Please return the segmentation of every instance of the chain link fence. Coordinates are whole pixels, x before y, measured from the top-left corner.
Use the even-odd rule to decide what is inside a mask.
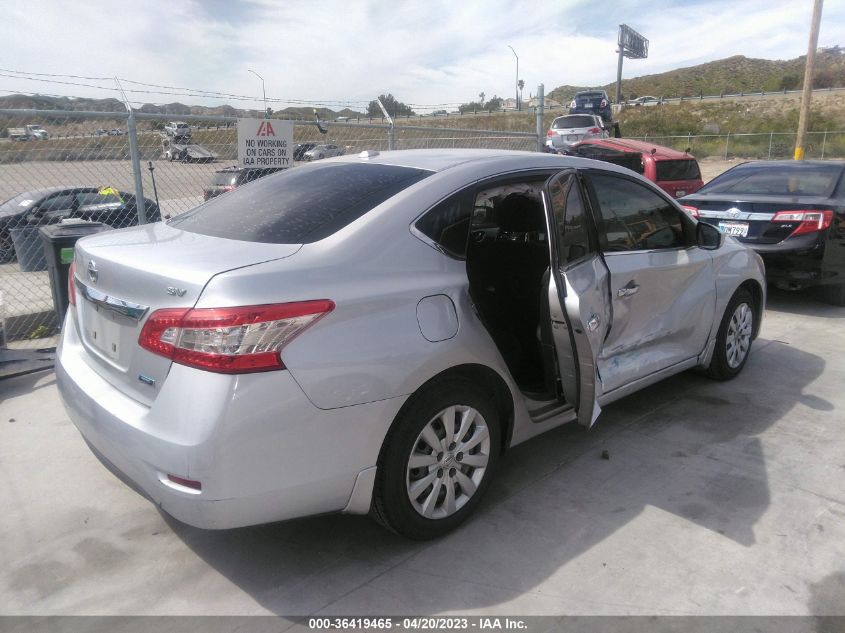
[[[697,158],[719,158],[724,160],[739,159],[754,159],[771,160],[792,158],[796,142],[796,133],[745,133],[714,135],[650,136],[634,138],[683,151],[687,149]],[[845,131],[808,132],[805,145],[805,159],[837,159],[845,158]]]
[[[37,349],[55,345],[58,330],[40,228],[70,218],[100,221],[116,228],[138,224],[141,210],[147,222],[183,213],[204,201],[215,181],[220,182],[222,171],[237,165],[237,119],[232,117],[186,116],[176,117],[135,112],[73,112],[0,109],[0,322],[0,347]],[[389,124],[364,121],[323,123],[324,134],[314,121],[294,121],[294,143],[306,148],[330,145],[345,155],[368,150],[431,148],[473,148],[537,150],[539,145],[537,133],[419,126],[412,120]],[[166,129],[176,118],[189,124],[190,138],[183,132]],[[294,154],[294,168],[308,157]],[[139,188],[145,203],[137,203]]]

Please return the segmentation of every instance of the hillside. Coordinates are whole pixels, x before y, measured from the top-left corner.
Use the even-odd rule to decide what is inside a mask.
[[[728,94],[752,92],[800,89],[803,84],[805,56],[789,60],[771,60],[751,58],[740,55],[698,65],[660,73],[622,80],[623,97],[628,99],[643,95],[670,97]],[[814,88],[845,87],[845,49],[836,46],[818,51],[815,61]],[[568,85],[562,85],[548,93],[551,98],[564,102],[571,100],[575,92],[590,88]],[[602,86],[612,97],[615,93],[615,80]]]
[[[57,97],[37,95],[33,96],[18,94],[0,97],[0,108],[113,112],[125,112],[124,103],[116,99],[104,99]],[[262,117],[264,112],[254,109],[240,109],[229,105],[211,106],[191,106],[178,102],[163,105],[145,104],[137,108],[137,111],[150,114],[159,114],[169,117],[188,115]],[[309,107],[289,107],[274,113],[274,118],[313,119],[314,108]],[[338,116],[356,117],[362,114],[346,108],[338,112],[327,108],[318,108],[319,115],[325,119],[332,119]]]

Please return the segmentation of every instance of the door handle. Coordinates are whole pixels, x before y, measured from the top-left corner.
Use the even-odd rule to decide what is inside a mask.
[[[628,284],[618,290],[617,295],[619,298],[629,297],[635,294],[639,291],[639,285],[635,284],[632,279]]]
[[[592,314],[586,325],[589,331],[595,331],[599,327],[600,323],[600,319],[598,315]]]

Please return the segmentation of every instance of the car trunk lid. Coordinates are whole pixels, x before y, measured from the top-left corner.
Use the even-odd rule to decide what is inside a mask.
[[[208,281],[217,274],[290,256],[299,251],[300,245],[253,243],[245,244],[232,240],[187,232],[158,223],[130,229],[110,232],[78,241],[76,248],[76,302],[75,313],[81,339],[88,353],[89,364],[107,381],[131,397],[147,405],[153,402],[171,366],[171,360],[140,348],[138,340],[143,325],[154,311],[166,308],[190,308],[194,306]]]
[[[713,194],[703,194],[684,199],[683,203],[697,208],[700,219],[716,226],[723,232],[732,235],[742,242],[751,244],[768,245],[779,243],[790,236],[801,222],[772,222],[775,216],[779,211],[802,210],[820,210],[831,209],[829,201],[820,197],[797,197],[787,200],[766,196],[758,196],[748,195],[739,200],[735,197]]]

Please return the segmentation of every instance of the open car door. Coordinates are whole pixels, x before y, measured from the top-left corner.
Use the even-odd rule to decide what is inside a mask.
[[[576,171],[568,168],[545,182],[543,196],[549,233],[551,256],[548,295],[553,339],[558,363],[561,386],[566,401],[576,407],[579,423],[590,428],[601,411],[596,400],[601,388],[597,367],[597,360],[611,324],[612,317],[609,290],[609,273],[598,251],[597,242],[582,185]]]

